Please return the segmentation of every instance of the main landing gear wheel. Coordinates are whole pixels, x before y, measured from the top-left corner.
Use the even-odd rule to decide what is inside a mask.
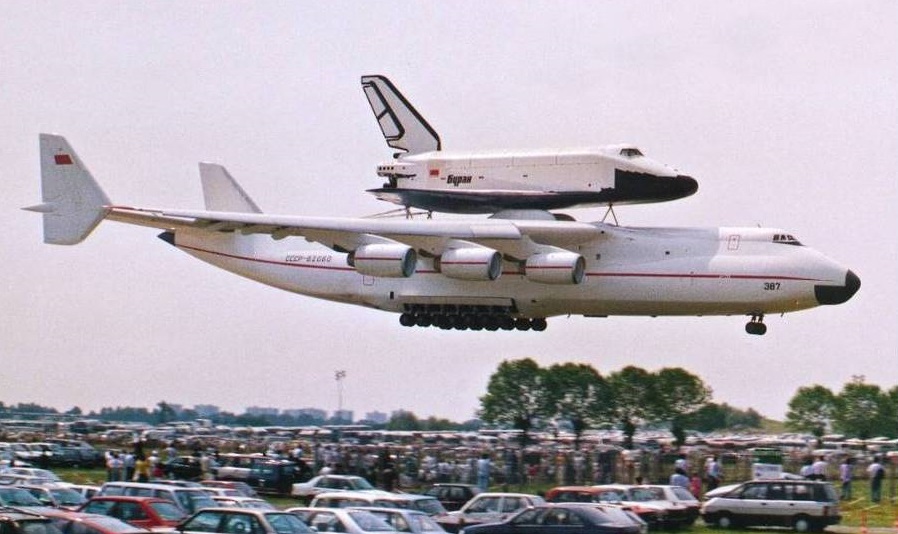
[[[746,324],[745,329],[748,334],[755,335],[763,335],[767,332],[767,328],[763,321],[765,315],[761,314],[752,315],[752,318],[750,322]]]

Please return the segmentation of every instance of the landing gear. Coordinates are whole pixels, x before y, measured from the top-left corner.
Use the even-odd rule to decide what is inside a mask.
[[[422,327],[428,327],[433,326],[445,330],[467,330],[482,331],[513,330],[526,331],[530,330],[538,332],[545,331],[547,327],[547,322],[545,318],[515,318],[505,314],[481,314],[477,313],[435,314],[405,312],[400,315],[399,321],[402,326],[409,327],[415,326]]]
[[[745,329],[748,334],[755,335],[763,335],[767,332],[767,328],[763,321],[765,315],[761,314],[753,314],[750,322],[746,324]]]

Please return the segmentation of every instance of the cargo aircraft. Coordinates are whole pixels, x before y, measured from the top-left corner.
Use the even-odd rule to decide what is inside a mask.
[[[362,87],[389,147],[399,150],[389,162],[378,165],[376,174],[387,179],[381,188],[368,190],[380,199],[411,208],[440,212],[465,213],[490,213],[510,209],[535,209],[546,210],[576,207],[659,202],[683,198],[696,192],[698,186],[695,179],[647,157],[635,146],[623,144],[584,149],[478,152],[443,151],[438,134],[389,80],[380,74],[361,77]]]
[[[582,222],[541,210],[501,211],[490,216],[448,220],[341,218],[265,214],[221,165],[202,163],[200,169],[206,210],[162,209],[112,204],[68,142],[59,135],[40,135],[42,203],[25,209],[42,213],[45,243],[69,245],[80,243],[104,219],[161,229],[160,239],[201,260],[250,279],[299,294],[398,313],[401,325],[464,330],[545,330],[547,317],[566,315],[601,317],[613,315],[664,316],[744,315],[751,318],[745,329],[751,334],[765,334],[764,316],[847,302],[861,286],[856,274],[801,243],[787,231],[765,228],[641,228]]]

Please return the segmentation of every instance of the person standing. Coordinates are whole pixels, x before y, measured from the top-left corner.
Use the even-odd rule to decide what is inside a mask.
[[[712,456],[706,467],[706,471],[707,491],[710,491],[718,487],[722,478],[722,470],[718,461],[718,456]]]
[[[850,500],[852,497],[852,489],[851,484],[853,475],[852,470],[853,458],[847,457],[839,467],[839,476],[841,483],[841,491],[840,500]]]
[[[674,473],[671,476],[668,483],[672,486],[679,486],[685,489],[690,490],[690,480],[685,471],[680,468],[676,468]]]
[[[814,480],[822,481],[826,480],[827,463],[823,456],[821,456],[811,465],[811,473]]]
[[[483,492],[488,490],[490,475],[490,459],[488,453],[482,453],[480,460],[477,461],[477,485]]]
[[[885,474],[885,470],[883,466],[880,462],[880,457],[876,455],[872,464],[868,467],[867,471],[870,477],[870,493],[871,501],[875,503],[879,503],[881,499],[881,492],[882,484]]]

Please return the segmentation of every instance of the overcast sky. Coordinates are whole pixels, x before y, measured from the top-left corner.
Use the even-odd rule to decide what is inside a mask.
[[[3,268],[0,331],[0,401],[34,402],[58,408],[210,403],[241,413],[246,406],[337,409],[336,369],[346,370],[344,407],[355,412],[405,410],[457,420],[472,418],[490,375],[502,360],[532,357],[545,366],[564,361],[587,362],[605,375],[631,364],[651,370],[677,365],[698,374],[714,390],[714,399],[781,419],[796,388],[817,383],[838,390],[856,374],[885,388],[898,384],[896,209],[898,202],[898,10],[894,1],[662,2],[22,2],[0,1],[0,161]],[[699,193],[683,201],[617,208],[620,223],[635,226],[770,226],[782,228],[855,271],[863,281],[861,291],[846,304],[767,318],[767,336],[746,336],[743,318],[553,318],[547,332],[463,332],[402,328],[393,314],[322,301],[269,288],[207,265],[155,238],[159,231],[107,222],[76,248],[43,245],[39,215],[18,209],[40,201],[38,133],[65,134],[114,202],[151,207],[202,208],[197,161],[222,162],[267,213],[359,217],[393,208],[363,192],[382,183],[373,171],[391,157],[358,82],[363,74],[387,74],[438,131],[446,149],[542,148],[634,142],[646,154],[697,178]],[[565,210],[581,220],[598,220],[602,210]]]

